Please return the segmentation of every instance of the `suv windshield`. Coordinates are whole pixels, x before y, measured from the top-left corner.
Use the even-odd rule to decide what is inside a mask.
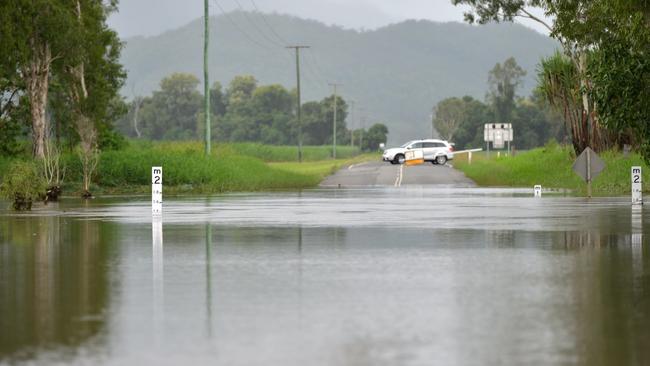
[[[410,141],[406,143],[399,147],[404,148],[405,148],[409,146],[410,144],[414,142],[415,141]]]

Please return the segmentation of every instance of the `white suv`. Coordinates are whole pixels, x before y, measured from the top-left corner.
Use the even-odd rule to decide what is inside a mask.
[[[425,161],[429,161],[434,164],[444,165],[447,161],[452,160],[454,156],[453,151],[453,147],[448,141],[433,139],[427,139],[425,140],[418,140],[410,141],[398,148],[393,148],[385,150],[382,157],[383,161],[387,161],[393,164],[400,164],[404,163],[406,151],[414,150],[418,149],[422,151]]]

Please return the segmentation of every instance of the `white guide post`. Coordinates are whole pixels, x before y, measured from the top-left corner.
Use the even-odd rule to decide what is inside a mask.
[[[152,215],[162,215],[162,204],[163,200],[162,193],[162,178],[163,172],[162,167],[152,167]]]
[[[642,190],[642,167],[638,166],[633,166],[631,169],[631,180],[632,188],[631,186],[632,200],[632,205],[643,205]]]

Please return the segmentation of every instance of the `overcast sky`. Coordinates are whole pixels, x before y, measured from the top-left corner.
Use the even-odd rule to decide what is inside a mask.
[[[217,15],[221,12],[217,4],[226,11],[236,10],[240,7],[246,10],[254,10],[256,5],[261,11],[289,14],[355,29],[371,29],[408,19],[427,19],[437,21],[463,21],[463,8],[453,6],[450,0],[210,0],[211,15]],[[113,14],[109,21],[122,37],[129,37],[137,35],[155,35],[183,25],[203,15],[203,0],[121,0],[119,13]],[[544,29],[533,22],[526,22],[525,24],[543,33]]]

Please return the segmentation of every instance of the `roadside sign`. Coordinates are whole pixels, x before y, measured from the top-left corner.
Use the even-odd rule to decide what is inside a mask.
[[[643,205],[642,190],[642,167],[638,166],[633,166],[631,169],[631,181],[632,187],[631,191],[632,195],[632,205]]]
[[[591,181],[603,171],[605,167],[605,163],[590,147],[586,147],[584,150],[576,160],[573,165],[573,170],[587,182],[588,197],[591,197]]]
[[[162,167],[152,167],[152,214],[158,215],[162,214],[162,173],[163,175]]]
[[[405,151],[405,162],[407,166],[423,164],[424,162],[423,151],[418,149],[416,150]]]
[[[534,188],[534,197],[541,197],[542,195],[542,186],[540,185],[535,185]]]
[[[604,162],[591,148],[587,147],[580,155],[576,160],[573,165],[573,171],[583,178],[584,181],[592,180],[600,174],[604,170],[605,166]]]

